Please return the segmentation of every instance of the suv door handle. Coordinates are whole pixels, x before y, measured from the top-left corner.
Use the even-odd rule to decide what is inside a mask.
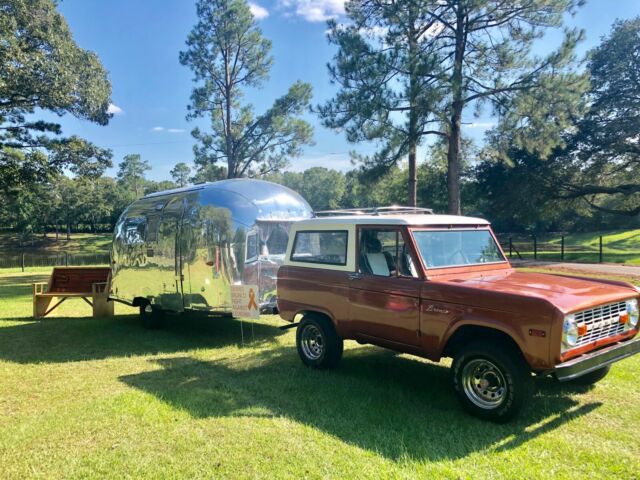
[[[357,272],[353,273],[350,273],[348,276],[349,279],[352,280],[358,280],[362,278],[362,274]]]

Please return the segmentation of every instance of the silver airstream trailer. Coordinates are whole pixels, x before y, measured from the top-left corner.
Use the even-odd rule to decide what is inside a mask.
[[[112,249],[112,273],[111,298],[140,308],[142,319],[149,327],[158,323],[161,311],[181,312],[188,309],[224,313],[231,313],[231,285],[257,285],[260,311],[272,310],[275,306],[275,282],[277,271],[284,258],[291,222],[312,217],[311,207],[300,195],[284,186],[260,180],[244,179],[231,179],[151,194],[131,204],[121,216],[115,228]]]

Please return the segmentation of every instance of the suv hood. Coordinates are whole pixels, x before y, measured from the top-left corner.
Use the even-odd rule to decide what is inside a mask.
[[[562,275],[518,272],[509,268],[509,270],[489,271],[470,276],[466,275],[447,275],[446,279],[442,278],[438,281],[450,283],[466,287],[538,298],[546,300],[565,313],[587,309],[597,305],[615,302],[638,296],[638,291],[632,286],[623,282],[619,282]]]

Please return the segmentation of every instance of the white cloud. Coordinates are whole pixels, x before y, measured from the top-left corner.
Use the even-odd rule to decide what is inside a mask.
[[[278,6],[285,10],[285,15],[296,15],[310,22],[322,22],[345,14],[344,4],[345,6],[345,0],[279,0]]]
[[[474,123],[462,125],[466,128],[472,128],[487,129],[492,128],[497,125],[496,122],[474,122]]]
[[[186,131],[185,129],[177,128],[167,128],[160,126],[156,126],[151,129],[152,132],[166,132],[175,134],[176,133],[182,133]]]
[[[445,27],[443,23],[439,22],[435,22],[435,23],[425,31],[421,37],[422,39],[426,37],[435,37],[437,36],[443,31]]]
[[[249,7],[252,14],[256,20],[261,20],[268,17],[269,13],[267,9],[255,3],[251,2],[249,2]]]
[[[121,108],[116,105],[112,103],[111,102],[108,106],[107,113],[111,114],[116,115],[124,114],[124,112]]]

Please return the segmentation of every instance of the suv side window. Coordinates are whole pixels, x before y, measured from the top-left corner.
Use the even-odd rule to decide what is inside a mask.
[[[401,276],[417,278],[418,275],[401,232],[396,229],[362,228],[359,232],[359,271],[365,274],[390,277],[395,276]]]
[[[344,230],[322,230],[320,231],[298,231],[295,237],[290,259],[291,261],[332,265],[346,265],[348,232]]]

